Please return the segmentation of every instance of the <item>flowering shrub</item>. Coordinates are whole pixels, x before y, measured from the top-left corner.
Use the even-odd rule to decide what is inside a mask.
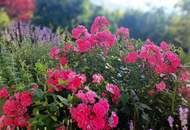
[[[166,129],[179,127],[187,129],[189,96],[188,92],[189,70],[184,67],[178,55],[179,51],[171,45],[165,42],[161,42],[159,46],[149,39],[144,43],[130,38],[128,28],[120,27],[114,35],[109,29],[110,23],[104,16],[98,16],[94,21],[89,32],[87,28],[82,25],[78,26],[72,30],[72,37],[61,46],[57,45],[52,48],[49,53],[50,58],[56,61],[56,65],[49,67],[43,78],[47,80],[43,85],[33,84],[23,88],[22,90],[14,90],[13,92],[11,87],[2,87],[0,91],[0,97],[2,101],[2,115],[0,119],[0,129],[7,128],[13,129],[18,128],[58,130],[73,130],[77,129],[88,130],[135,129]]]
[[[0,6],[1,6],[5,7],[7,11],[10,15],[10,16],[15,17],[21,20],[28,20],[28,17],[29,19],[32,15],[35,7],[35,0],[13,0],[15,1],[9,0],[1,0],[0,2]]]

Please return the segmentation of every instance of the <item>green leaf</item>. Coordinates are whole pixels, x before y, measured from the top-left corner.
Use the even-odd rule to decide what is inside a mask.
[[[33,115],[39,115],[39,109],[38,108],[34,108],[33,111]]]
[[[152,110],[149,106],[143,103],[138,103],[139,108],[147,109],[148,110]]]
[[[38,100],[41,100],[43,97],[43,91],[40,89],[34,89],[35,94],[34,98]]]
[[[72,102],[73,100],[73,95],[68,95],[68,98],[67,98],[69,102]]]
[[[130,97],[126,94],[122,94],[121,100],[122,104],[126,104],[128,102],[129,98]]]
[[[62,103],[66,105],[70,105],[69,104],[67,99],[62,97],[63,96],[57,95],[57,97],[61,102]]]
[[[16,89],[19,91],[23,91],[25,89],[25,85],[21,83],[20,83],[16,85]]]
[[[0,17],[1,17],[0,21],[0,25],[5,25],[9,23],[10,21],[10,19],[8,15],[5,11],[0,10]]]
[[[53,116],[49,116],[55,121],[57,121],[57,117]]]
[[[68,82],[65,80],[59,79],[58,82],[60,85],[68,85]]]
[[[52,104],[48,104],[48,110],[51,112],[55,112],[59,109],[58,108],[56,103],[50,103]]]
[[[147,121],[149,121],[150,120],[148,114],[147,114],[143,112],[142,114],[142,118]]]
[[[38,61],[35,65],[36,70],[40,72],[46,72],[48,67],[47,66],[46,64],[41,63]]]

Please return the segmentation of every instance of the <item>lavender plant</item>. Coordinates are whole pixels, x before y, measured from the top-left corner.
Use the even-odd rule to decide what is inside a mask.
[[[29,41],[33,43],[46,43],[59,44],[61,41],[61,35],[55,33],[54,34],[50,28],[37,26],[31,25],[30,23],[20,22],[13,22],[12,24],[7,27],[6,28],[4,32],[3,31],[3,36],[6,41],[11,42],[11,41],[18,42]]]
[[[43,71],[49,66],[51,66],[51,62],[52,62],[48,56],[48,53],[51,47],[55,45],[61,44],[61,40],[64,39],[61,34],[55,33],[49,28],[31,25],[30,23],[19,22],[15,22],[10,25],[3,30],[5,31],[0,32],[1,33],[0,42],[0,69],[1,67],[0,74],[0,85],[6,84],[13,85],[19,84],[21,89],[22,89],[23,84],[28,85],[34,82],[37,83],[41,83],[45,81],[44,77],[41,73]],[[39,70],[40,73],[38,73]]]

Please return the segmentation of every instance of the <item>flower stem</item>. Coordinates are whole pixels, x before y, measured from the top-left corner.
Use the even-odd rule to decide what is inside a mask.
[[[174,115],[175,103],[177,90],[177,85],[175,85],[174,88],[174,90],[172,98],[172,105],[171,110]]]

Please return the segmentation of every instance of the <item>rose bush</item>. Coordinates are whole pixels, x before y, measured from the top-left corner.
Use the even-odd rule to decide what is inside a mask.
[[[189,80],[189,70],[183,65],[179,56],[180,52],[177,48],[165,42],[161,42],[159,46],[149,39],[143,43],[137,40],[131,39],[127,28],[123,27],[117,28],[115,35],[109,30],[110,22],[103,16],[97,16],[94,21],[89,32],[85,26],[79,25],[72,30],[72,37],[66,39],[65,44],[55,46],[50,50],[49,55],[51,59],[55,60],[56,66],[48,68],[47,73],[43,76],[46,81],[43,85],[33,84],[26,87],[20,90],[11,87],[3,86],[0,90],[0,98],[2,102],[2,114],[0,120],[0,129],[23,129],[25,128],[34,130],[36,129],[76,130],[74,129],[91,130],[130,129],[141,130],[154,129],[187,128],[189,100],[189,90],[188,86]]]

